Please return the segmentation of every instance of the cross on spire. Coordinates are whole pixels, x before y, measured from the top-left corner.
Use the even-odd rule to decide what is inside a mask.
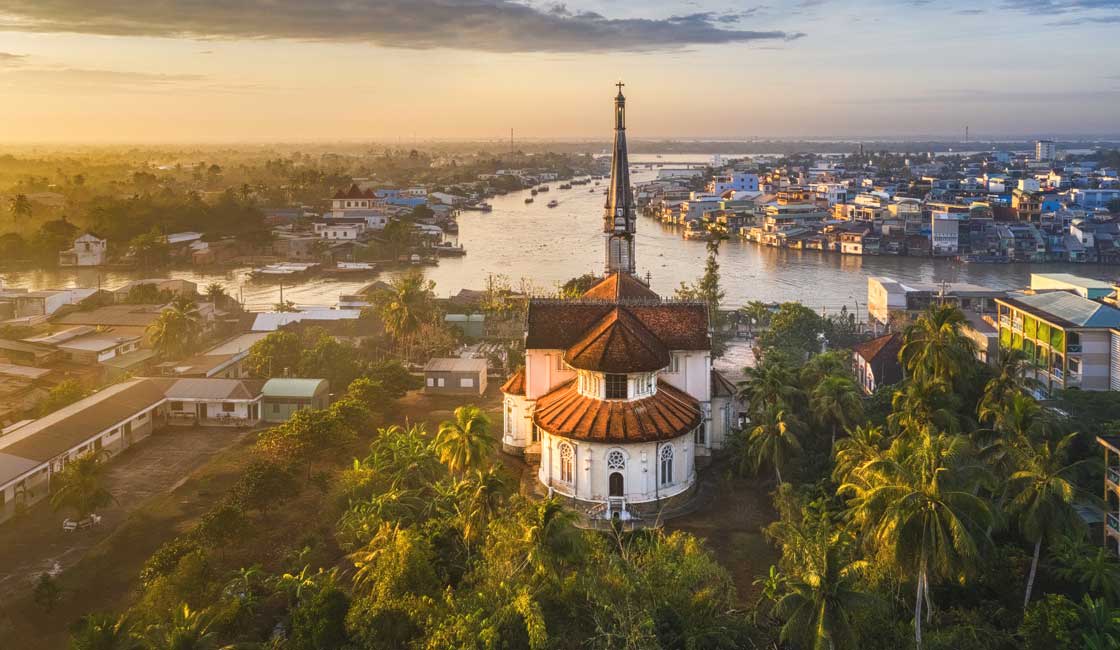
[[[622,90],[625,84],[621,81],[615,84],[617,86],[619,90],[619,94],[622,94]]]

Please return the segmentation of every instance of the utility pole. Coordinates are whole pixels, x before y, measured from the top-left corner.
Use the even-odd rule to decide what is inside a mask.
[[[511,126],[510,131],[510,153],[513,153],[515,149],[514,146],[514,130]]]

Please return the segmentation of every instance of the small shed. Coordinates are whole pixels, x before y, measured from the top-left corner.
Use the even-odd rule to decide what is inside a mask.
[[[425,385],[425,392],[436,394],[474,394],[481,395],[486,391],[488,366],[486,359],[464,358],[433,358],[424,367]]]
[[[330,403],[329,382],[325,379],[297,378],[274,378],[267,381],[262,388],[262,417],[267,422],[284,422],[296,411],[304,408],[317,409],[326,408]]]

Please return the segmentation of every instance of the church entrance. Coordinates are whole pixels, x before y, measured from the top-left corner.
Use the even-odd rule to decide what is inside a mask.
[[[612,472],[609,476],[609,496],[614,497],[624,497],[624,479],[622,473],[618,472]]]

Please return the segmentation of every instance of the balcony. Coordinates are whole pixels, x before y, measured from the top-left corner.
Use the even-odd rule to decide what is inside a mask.
[[[1113,489],[1120,489],[1120,467],[1112,466],[1107,468],[1106,469],[1106,481],[1112,484]]]
[[[1082,352],[1082,346],[1079,344],[1067,344],[1066,348],[1067,354],[1077,354]]]
[[[1120,536],[1120,515],[1111,512],[1106,514],[1106,527],[1109,533],[1110,534]]]

